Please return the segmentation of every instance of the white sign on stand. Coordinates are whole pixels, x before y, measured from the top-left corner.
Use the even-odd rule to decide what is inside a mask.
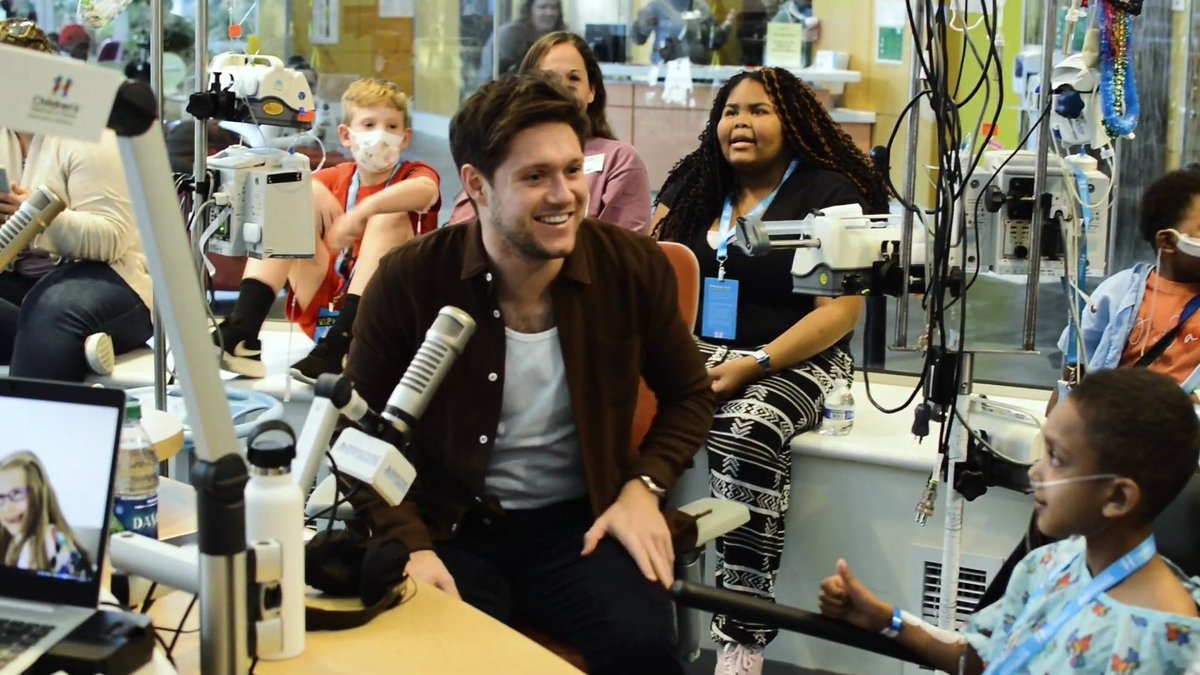
[[[125,77],[118,71],[94,67],[83,62],[8,45],[0,45],[0,61],[13,68],[12,72],[20,72],[22,76],[5,78],[5,104],[0,106],[0,127],[34,133],[65,137],[94,142],[99,140],[107,124],[118,89]]]
[[[767,26],[763,61],[766,66],[789,68],[803,68],[802,58],[805,26],[800,23],[769,22]]]

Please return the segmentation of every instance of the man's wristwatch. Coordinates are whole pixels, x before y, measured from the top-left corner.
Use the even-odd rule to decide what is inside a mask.
[[[764,373],[771,373],[771,363],[769,354],[762,349],[760,349],[752,353],[752,356],[762,369],[763,369]]]
[[[649,476],[644,474],[637,475],[637,479],[641,481],[650,492],[661,499],[666,496],[666,490]]]

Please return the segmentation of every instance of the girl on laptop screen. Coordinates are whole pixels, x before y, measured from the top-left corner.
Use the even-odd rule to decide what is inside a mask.
[[[32,452],[18,451],[0,459],[0,539],[0,565],[66,577],[88,578],[92,572],[86,553],[64,518],[54,491],[48,480],[44,467]]]

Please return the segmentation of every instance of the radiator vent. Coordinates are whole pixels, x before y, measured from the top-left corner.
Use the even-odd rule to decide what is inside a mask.
[[[938,607],[942,584],[942,554],[940,549],[916,545],[911,548],[912,554],[911,578],[914,595],[911,602],[912,611],[931,624],[938,625]],[[955,628],[961,628],[976,610],[985,590],[1000,568],[1002,561],[992,557],[963,553],[960,557],[960,566],[956,607]],[[934,671],[906,663],[904,670],[906,674],[926,673]]]

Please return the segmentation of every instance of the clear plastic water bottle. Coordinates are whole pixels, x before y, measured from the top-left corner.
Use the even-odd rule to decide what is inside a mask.
[[[113,532],[131,531],[152,538],[158,538],[158,491],[159,480],[157,455],[150,438],[141,423],[141,404],[136,398],[129,398],[126,403],[125,416],[121,432],[114,489]]]
[[[854,400],[851,390],[850,384],[847,380],[839,378],[834,381],[833,388],[825,399],[822,419],[819,430],[820,435],[841,436],[849,434],[853,427],[854,421]]]

